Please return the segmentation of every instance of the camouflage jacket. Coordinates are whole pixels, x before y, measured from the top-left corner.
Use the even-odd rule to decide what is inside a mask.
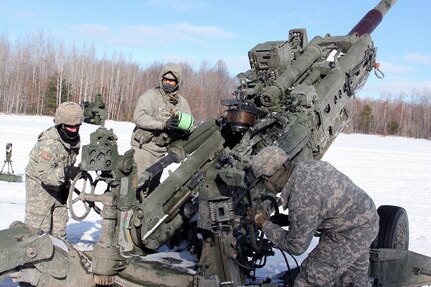
[[[378,222],[378,217],[374,203],[371,198],[345,175],[340,172],[327,162],[311,160],[297,163],[289,180],[283,188],[282,192],[283,196],[288,199],[289,223],[289,232],[268,220],[264,223],[262,229],[269,239],[282,249],[290,252],[296,256],[306,251],[316,231],[327,233],[340,233],[358,228],[367,228],[374,227]]]
[[[172,114],[178,111],[186,113],[191,115],[191,110],[186,100],[181,96],[179,96],[177,105],[172,104],[161,92],[162,89],[157,87],[150,90],[141,95],[138,100],[134,113],[133,120],[137,127],[147,130],[162,130],[165,128],[165,124]]]
[[[158,149],[156,145],[149,142],[151,141],[157,141],[153,138],[159,136],[163,131],[168,137],[169,135],[176,132],[169,132],[165,130],[167,120],[177,111],[192,115],[191,110],[187,101],[181,94],[182,80],[181,67],[176,64],[166,64],[160,72],[160,86],[147,91],[139,97],[134,112],[133,121],[136,125],[131,137],[131,145],[137,147],[141,148],[143,144],[149,143],[146,149]],[[166,94],[162,88],[162,76],[169,72],[175,75],[178,80],[178,90],[171,94]]]
[[[64,167],[72,165],[76,162],[76,158],[79,152],[80,142],[78,141],[76,145],[72,146],[68,143],[62,140],[56,128],[57,127],[51,127],[40,134],[36,143],[29,155],[29,162],[25,170],[26,176],[40,183],[53,189],[59,189],[66,181],[64,173]]]

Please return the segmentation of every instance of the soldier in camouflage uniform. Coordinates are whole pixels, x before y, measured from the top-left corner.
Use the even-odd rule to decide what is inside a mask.
[[[182,70],[180,65],[171,63],[167,63],[162,69],[160,73],[160,84],[159,86],[147,91],[139,97],[134,113],[133,120],[136,125],[131,136],[131,146],[135,150],[134,157],[137,165],[138,173],[138,178],[141,179],[145,170],[166,154],[167,150],[167,145],[174,140],[182,136],[184,133],[178,129],[179,120],[174,115],[177,111],[191,115],[191,110],[188,103],[181,93],[182,81]]]
[[[375,206],[371,198],[348,178],[327,162],[311,160],[295,163],[291,163],[287,154],[280,148],[271,146],[263,149],[252,159],[252,170],[256,177],[260,177],[266,187],[275,192],[281,192],[281,202],[288,209],[289,227],[288,231],[271,222],[263,208],[252,209],[249,213],[250,218],[259,226],[269,239],[281,249],[295,255],[299,255],[305,252],[316,232],[320,232],[320,239],[318,244],[311,252],[301,265],[299,274],[295,281],[293,286],[370,286],[368,281],[369,249],[372,242],[377,237],[379,220]]]
[[[62,239],[66,239],[66,226],[68,219],[68,214],[66,204],[69,186],[69,179],[73,179],[80,171],[79,167],[73,166],[80,149],[80,143],[79,128],[83,121],[84,117],[82,108],[78,104],[71,102],[64,102],[57,107],[54,119],[55,126],[49,128],[40,134],[35,145],[31,151],[29,157],[29,162],[25,170],[26,174],[26,196],[25,223],[29,226],[47,233],[52,234]]]

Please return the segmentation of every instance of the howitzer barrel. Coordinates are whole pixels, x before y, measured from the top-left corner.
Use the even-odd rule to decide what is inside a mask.
[[[213,159],[218,151],[223,148],[224,140],[219,130],[215,129],[201,144],[184,162],[151,193],[145,199],[140,206],[143,213],[141,230],[142,234],[141,238],[147,248],[152,249],[156,249],[166,242],[173,233],[176,230],[181,226],[182,222],[181,216],[177,215],[169,225],[163,224],[169,217],[174,216],[178,207],[183,201],[189,197],[187,187],[182,188],[193,176],[198,175],[199,170]],[[157,229],[157,236],[151,236]]]
[[[352,35],[356,34],[360,36],[366,33],[371,34],[374,30],[380,23],[383,17],[396,2],[396,0],[381,0],[376,7],[368,12],[356,25],[347,35]]]
[[[179,140],[171,144],[168,148],[168,154],[164,157],[155,163],[146,170],[147,173],[141,181],[142,184],[147,180],[153,177],[162,172],[164,168],[173,163],[182,161],[186,156],[194,151],[211,135],[219,128],[216,124],[216,121],[212,119],[208,119],[194,130],[190,137],[185,140]]]
[[[217,151],[223,146],[224,140],[219,131],[218,130],[214,130],[212,135],[208,137],[194,153],[182,164],[164,181],[149,195],[147,200],[151,200],[157,203],[164,203],[180,189],[182,185],[186,183],[208,159],[212,158]]]
[[[179,140],[175,142],[168,147],[168,151],[172,151],[174,152],[178,149],[183,149],[185,154],[190,154],[195,150],[211,135],[215,132],[218,128],[214,119],[208,119],[201,124],[191,133],[190,137],[185,140]],[[181,156],[178,154],[179,158]]]

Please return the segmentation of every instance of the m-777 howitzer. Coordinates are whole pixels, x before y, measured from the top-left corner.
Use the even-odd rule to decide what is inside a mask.
[[[228,107],[219,118],[207,120],[195,128],[188,137],[172,143],[168,149],[168,155],[148,169],[146,179],[150,180],[172,162],[182,163],[155,190],[141,190],[146,185],[137,182],[131,150],[122,155],[118,154],[115,134],[101,127],[92,136],[90,145],[83,148],[81,164],[83,171],[74,181],[71,188],[88,208],[94,207],[102,216],[102,227],[98,243],[91,252],[80,252],[67,243],[47,240],[46,235],[39,236],[22,224],[14,224],[10,229],[0,231],[2,260],[0,270],[3,275],[16,271],[21,280],[40,286],[85,286],[114,284],[120,286],[279,286],[289,282],[284,278],[274,276],[263,281],[257,280],[255,272],[273,257],[273,246],[255,226],[245,218],[247,207],[262,203],[269,212],[278,212],[276,195],[266,191],[250,171],[250,159],[263,147],[273,145],[283,148],[293,161],[320,159],[348,121],[346,104],[365,83],[372,70],[383,76],[377,69],[375,48],[370,35],[395,1],[383,0],[362,19],[347,35],[316,37],[308,41],[305,29],[291,29],[287,41],[271,41],[259,44],[249,51],[250,70],[238,76],[240,84],[233,98],[222,101]],[[379,206],[380,232],[371,249],[370,279],[377,286],[409,285],[430,283],[430,258],[408,251],[408,221],[404,208],[392,206]],[[107,191],[102,194],[94,194],[94,189],[100,181],[107,183]],[[81,179],[91,188],[86,190],[77,184]],[[184,260],[184,254],[192,255],[193,260]],[[69,208],[76,203],[72,197]],[[91,178],[95,171],[98,177]]]

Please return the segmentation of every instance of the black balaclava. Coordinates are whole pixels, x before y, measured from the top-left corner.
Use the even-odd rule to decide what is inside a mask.
[[[73,146],[80,142],[79,130],[79,127],[78,127],[76,132],[72,132],[66,129],[66,127],[64,124],[60,124],[56,126],[58,132],[63,141],[64,141],[72,145]]]
[[[178,88],[178,84],[177,86],[174,86],[168,83],[163,83],[162,87],[165,93],[168,94],[175,92]]]

